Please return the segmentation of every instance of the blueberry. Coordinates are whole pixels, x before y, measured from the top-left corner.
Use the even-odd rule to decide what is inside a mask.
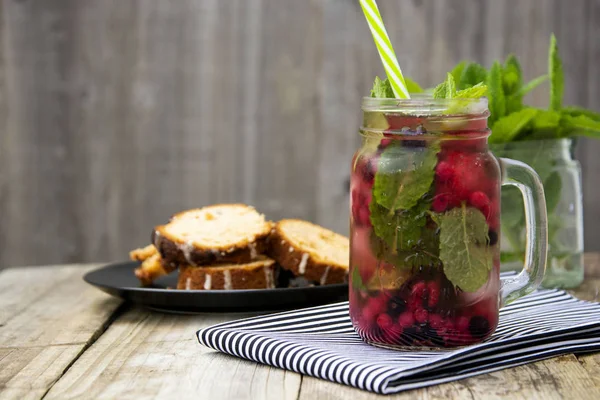
[[[493,230],[489,230],[488,234],[489,238],[489,246],[494,246],[498,241],[498,233]]]
[[[373,164],[373,160],[369,160],[365,165],[363,172],[363,176],[366,181],[370,182],[374,180],[375,173],[375,169]]]
[[[394,296],[392,297],[391,297],[388,303],[388,313],[391,317],[396,318],[405,311],[406,307],[406,305],[405,301],[398,297]]]
[[[469,331],[471,335],[475,338],[483,338],[489,333],[490,329],[490,325],[487,319],[481,316],[475,316],[470,319],[469,326]]]

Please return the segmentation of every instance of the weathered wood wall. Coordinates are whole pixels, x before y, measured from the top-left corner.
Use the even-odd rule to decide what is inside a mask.
[[[177,210],[211,203],[239,201],[253,204],[273,219],[295,216],[310,219],[341,232],[347,232],[347,180],[350,158],[358,143],[359,98],[367,93],[374,76],[383,72],[357,0],[278,0],[1,0],[0,11],[0,266],[67,262],[122,260],[131,247],[147,243],[151,228]],[[488,64],[514,50],[523,60],[527,78],[546,72],[549,33],[556,32],[567,69],[566,102],[600,109],[600,0],[379,0],[380,6],[405,73],[429,85],[439,81],[453,64],[465,58]],[[593,221],[600,219],[599,142],[582,141],[577,154],[584,166],[586,250],[600,250],[600,229]],[[537,105],[546,105],[546,93],[542,89],[533,99]]]

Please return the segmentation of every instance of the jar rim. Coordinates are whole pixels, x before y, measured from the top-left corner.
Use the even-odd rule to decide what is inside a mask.
[[[433,98],[432,93],[421,93],[411,94],[411,99],[384,98],[363,97],[361,105],[362,110],[368,112],[375,112],[396,113],[408,115],[417,115],[421,116],[434,115],[463,115],[467,114],[474,115],[489,114],[487,97],[471,98],[455,98],[445,99]]]

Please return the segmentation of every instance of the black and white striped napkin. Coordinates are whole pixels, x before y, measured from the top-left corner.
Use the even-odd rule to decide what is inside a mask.
[[[447,382],[553,357],[561,354],[600,351],[600,304],[579,300],[560,290],[540,290],[501,309],[499,328],[485,343],[448,351],[401,351],[379,348],[364,343],[355,332],[350,321],[347,302],[251,318],[215,325],[198,331],[197,336],[200,343],[213,349],[242,358],[379,393],[386,394]]]

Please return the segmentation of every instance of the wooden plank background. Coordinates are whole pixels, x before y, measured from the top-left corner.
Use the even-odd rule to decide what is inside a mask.
[[[342,233],[348,232],[347,181],[351,156],[358,144],[359,98],[367,93],[375,74],[384,74],[357,0],[282,0],[0,0],[0,266],[122,260],[130,248],[148,243],[151,228],[181,209],[214,203],[239,201],[253,204],[271,218],[298,217],[310,219]],[[600,0],[379,0],[380,6],[405,73],[430,86],[441,80],[449,68],[464,57],[488,65],[512,51],[522,57],[526,78],[545,73],[550,32],[556,33],[566,65],[566,102],[600,110]],[[600,142],[581,141],[576,155],[582,163],[586,222],[600,219],[598,180]],[[600,229],[597,224],[585,224],[586,251],[600,250]],[[547,105],[547,90],[540,90],[532,99],[536,105]]]

